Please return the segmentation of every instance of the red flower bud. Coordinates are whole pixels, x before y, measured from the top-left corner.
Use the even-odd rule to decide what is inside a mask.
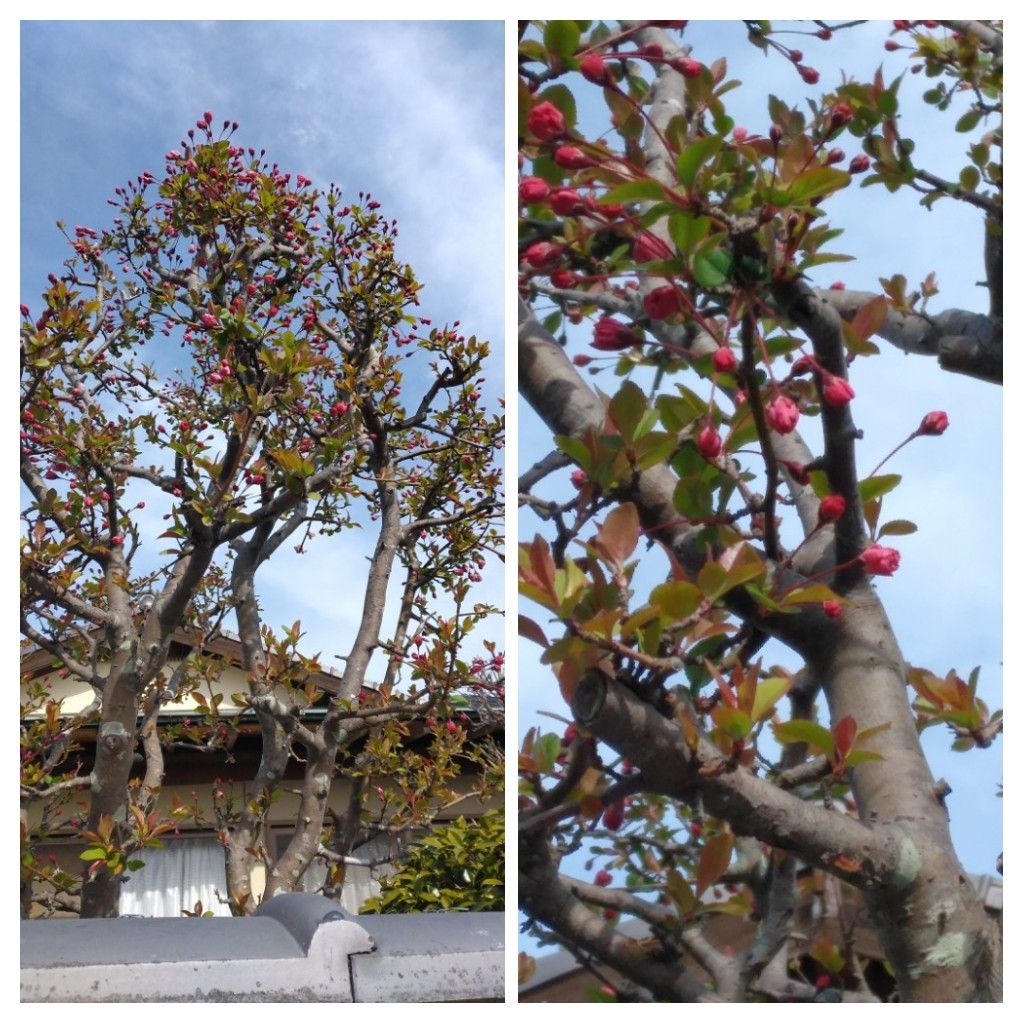
[[[846,289],[846,284],[842,281],[834,281],[829,287],[830,290],[839,290],[841,291]]]
[[[638,234],[634,241],[632,253],[633,259],[639,263],[643,263],[671,258],[672,251],[665,242],[648,232],[644,231]]]
[[[733,372],[737,366],[737,361],[735,356],[731,349],[727,346],[717,348],[712,361],[715,369],[720,372],[729,373]]]
[[[569,188],[561,188],[551,192],[548,198],[551,207],[554,212],[562,216],[566,216],[580,213],[584,211],[585,207],[583,199],[575,189]]]
[[[810,483],[809,473],[805,466],[801,464],[787,460],[780,460],[781,464],[789,473],[793,478],[795,482],[805,486]]]
[[[835,522],[842,516],[846,508],[846,501],[842,495],[830,494],[821,499],[818,512],[818,524],[823,525]]]
[[[218,321],[216,316],[210,313],[204,313],[201,318],[201,323],[207,327],[214,327],[218,325]]]
[[[644,296],[643,301],[645,310],[652,319],[662,320],[681,311],[682,307],[682,299],[676,288],[670,285],[665,285],[652,290]]]
[[[890,52],[894,52],[902,48],[900,44],[896,41],[892,39],[887,39],[884,44],[884,49]]]
[[[528,130],[537,138],[542,141],[547,141],[564,135],[567,127],[564,115],[554,104],[548,101],[543,101],[532,108],[528,116],[526,124]]]
[[[595,84],[604,84],[608,78],[608,70],[603,59],[597,54],[591,53],[582,58],[579,63],[580,73],[589,81]]]
[[[842,149],[836,148],[829,151],[826,158],[826,165],[833,165],[842,162],[845,158],[845,153]]]
[[[550,187],[546,181],[539,177],[531,176],[521,180],[519,187],[519,194],[521,199],[527,203],[537,203],[546,199],[550,191]]]
[[[606,869],[600,869],[595,875],[594,880],[594,884],[603,887],[609,886],[613,880],[612,874]]]
[[[789,59],[794,63],[799,64],[803,59],[803,51],[795,48],[794,48],[789,51]]]
[[[917,434],[924,436],[937,436],[942,434],[949,426],[949,419],[947,414],[942,411],[933,411],[924,416],[918,429]]]
[[[845,379],[828,374],[823,378],[822,387],[822,395],[825,403],[834,407],[838,407],[848,404],[855,396],[855,392]]]
[[[842,615],[843,608],[841,603],[837,601],[829,600],[822,602],[822,609],[825,615],[831,618],[837,618]]]
[[[577,147],[569,146],[563,146],[556,149],[553,158],[556,165],[565,169],[575,170],[587,168],[595,162]]]
[[[581,469],[577,469],[572,472],[570,479],[573,486],[579,490],[586,486],[588,479],[585,472]]]
[[[571,288],[579,282],[579,275],[572,271],[564,268],[560,268],[551,273],[550,278],[554,286],[560,288]]]
[[[788,434],[794,429],[799,418],[799,410],[796,404],[788,397],[780,394],[766,407],[765,414],[769,426],[779,434]]]
[[[551,266],[559,259],[562,253],[561,246],[548,242],[536,242],[527,248],[523,254],[523,259],[530,265],[539,269]]]
[[[20,304],[20,312],[23,317],[28,317],[30,312],[29,306],[25,304]]]
[[[698,449],[705,458],[709,460],[716,458],[722,452],[722,442],[720,436],[709,423],[698,433]]]
[[[686,78],[694,78],[699,77],[703,69],[703,65],[698,61],[692,58],[687,57],[674,60],[671,63],[671,67]]]
[[[819,72],[815,69],[811,67],[798,64],[797,69],[801,77],[807,84],[812,85],[817,84],[820,78]]]
[[[783,136],[783,129],[779,124],[773,123],[769,130],[769,138],[776,147],[779,144]]]
[[[591,346],[596,349],[603,351],[618,351],[626,349],[638,344],[640,340],[627,325],[611,317],[602,317],[596,323],[594,329],[594,336]]]
[[[873,544],[860,554],[859,559],[865,571],[871,574],[890,576],[898,569],[900,562],[900,553],[895,549],[885,547],[877,544]]]
[[[862,173],[870,168],[870,160],[867,155],[861,154],[852,159],[849,166],[849,173],[854,174]]]
[[[585,367],[592,361],[592,357],[584,354],[578,354],[573,356],[572,363],[579,367]]]
[[[602,817],[602,821],[605,827],[610,830],[616,831],[621,827],[624,822],[625,808],[625,802],[623,798],[606,807]]]
[[[827,28],[821,28],[815,33],[818,38],[825,41],[831,39],[832,35],[832,30]]]

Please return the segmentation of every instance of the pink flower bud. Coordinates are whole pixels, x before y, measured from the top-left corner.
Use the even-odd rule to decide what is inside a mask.
[[[835,130],[846,125],[853,120],[855,113],[852,107],[848,104],[844,102],[838,102],[832,109],[830,121],[830,130]]]
[[[580,73],[589,81],[595,84],[604,84],[608,78],[608,71],[602,58],[597,54],[591,53],[582,58],[579,63]]]
[[[202,315],[201,320],[202,325],[206,327],[216,327],[218,324],[218,320],[216,316],[207,312]]]
[[[829,600],[822,602],[822,609],[825,615],[831,618],[837,618],[842,615],[843,608],[842,604],[837,601]]]
[[[737,368],[737,360],[731,349],[727,346],[722,346],[717,349],[712,360],[715,369],[720,372],[731,373]]]
[[[520,198],[527,203],[537,203],[546,199],[550,191],[550,187],[546,181],[539,177],[533,176],[524,178],[520,183],[519,190]]]
[[[841,518],[846,508],[846,501],[842,495],[830,494],[821,499],[818,511],[818,524],[823,525],[835,522]]]
[[[842,162],[845,158],[845,153],[842,149],[836,148],[829,151],[826,157],[826,164],[830,166]]]
[[[786,469],[793,478],[795,482],[805,486],[810,483],[809,473],[805,466],[799,463],[787,460],[780,460],[781,465]]]
[[[560,167],[573,170],[583,169],[593,165],[594,161],[578,148],[571,146],[563,146],[556,149],[553,156],[554,163]]]
[[[855,392],[845,379],[827,373],[822,380],[822,395],[825,403],[834,407],[838,407],[848,404],[855,396]]]
[[[640,340],[627,325],[611,317],[602,317],[595,323],[593,340],[591,344],[592,347],[601,351],[620,351],[639,344]]]
[[[703,69],[703,65],[698,61],[692,58],[687,57],[674,60],[671,63],[671,67],[686,78],[690,79],[699,77]]]
[[[549,267],[559,259],[562,253],[561,246],[548,242],[535,242],[524,251],[523,258],[527,264],[538,269]]]
[[[942,411],[933,411],[924,416],[918,429],[917,434],[924,436],[937,436],[942,434],[949,426],[949,419],[947,414]]]
[[[698,449],[705,458],[710,460],[715,458],[722,452],[722,441],[716,430],[709,423],[698,433]]]
[[[671,258],[673,252],[666,243],[649,232],[644,231],[638,234],[634,241],[632,253],[633,259],[639,263],[643,263]]]
[[[900,553],[895,549],[886,547],[873,543],[869,548],[862,552],[859,559],[865,571],[871,574],[890,576],[898,569],[900,562]]]
[[[574,487],[579,490],[586,486],[588,479],[586,473],[581,469],[577,469],[572,472],[570,478],[571,482]]]
[[[565,268],[561,268],[554,271],[549,275],[552,283],[555,287],[568,289],[579,283],[579,275],[572,271]]]
[[[583,199],[575,189],[569,188],[561,188],[551,192],[548,198],[550,206],[554,212],[562,216],[568,216],[580,213],[586,209]]]
[[[652,290],[644,296],[643,303],[645,310],[651,319],[662,320],[681,311],[682,305],[682,299],[676,288],[670,285],[665,285]]]
[[[788,434],[794,429],[799,418],[799,410],[796,404],[787,396],[780,394],[768,405],[765,411],[767,422],[772,429],[781,434]]]
[[[564,115],[554,104],[548,101],[543,101],[532,108],[528,116],[526,124],[528,131],[541,141],[547,141],[564,135],[567,127]]]
[[[625,803],[622,798],[606,807],[603,813],[602,820],[605,827],[612,831],[616,831],[621,827],[624,822],[625,810]]]

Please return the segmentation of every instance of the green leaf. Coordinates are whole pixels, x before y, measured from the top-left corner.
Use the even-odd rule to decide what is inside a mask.
[[[680,623],[694,613],[702,601],[702,596],[698,587],[686,580],[677,580],[661,584],[653,589],[650,596],[651,602],[658,607],[666,619]]]
[[[834,759],[835,753],[835,741],[830,731],[821,725],[817,723],[801,719],[795,719],[788,722],[773,726],[773,732],[777,740],[782,744],[805,743],[817,753],[822,753]]]
[[[668,894],[681,914],[685,915],[694,910],[697,905],[698,901],[691,888],[677,868],[670,868],[667,873],[666,886]]]
[[[792,679],[784,677],[771,677],[758,684],[751,710],[751,718],[755,723],[770,716],[779,700],[787,693],[792,684]]]
[[[676,211],[670,215],[668,222],[668,232],[678,251],[687,255],[693,251],[699,243],[705,239],[711,226],[710,218],[702,215],[698,216],[688,212]]]
[[[567,63],[571,61],[579,44],[581,34],[578,25],[572,21],[553,20],[548,22],[544,30],[544,44],[548,52],[560,58],[563,62]]]
[[[902,479],[900,474],[887,474],[878,476],[872,476],[860,482],[859,487],[861,502],[865,503],[890,492],[898,486]]]
[[[728,574],[726,569],[717,562],[708,562],[701,568],[697,578],[697,585],[700,590],[709,601],[713,601],[725,592]]]
[[[837,599],[835,592],[825,584],[817,583],[795,588],[782,597],[782,602],[786,605],[816,603]]]
[[[752,725],[751,717],[740,708],[733,708],[720,704],[713,709],[711,716],[717,728],[723,731],[729,739],[736,741],[743,740],[750,732]]]
[[[980,182],[980,172],[975,166],[967,165],[960,171],[959,180],[960,187],[966,191],[970,192],[974,192]]]
[[[107,855],[106,849],[99,847],[88,847],[80,853],[79,858],[85,861],[105,860]]]
[[[801,174],[790,183],[787,190],[792,201],[799,202],[816,197],[824,197],[846,186],[851,181],[849,173],[831,167],[819,166],[810,169]]]
[[[541,774],[551,771],[562,750],[561,737],[555,733],[549,733],[541,736],[535,740],[532,752],[537,769]]]
[[[960,117],[955,126],[956,132],[961,133],[970,131],[978,125],[982,115],[981,109],[973,108]]]
[[[609,403],[609,416],[623,438],[628,441],[633,439],[635,429],[640,422],[647,408],[646,398],[642,390],[632,381],[626,381]]]
[[[720,287],[728,281],[733,263],[732,253],[723,248],[697,254],[693,262],[693,277],[697,284],[705,288],[713,288]]]
[[[690,144],[678,157],[676,163],[677,180],[688,189],[692,186],[700,167],[709,159],[718,152],[722,144],[722,138],[718,135],[709,135]]]
[[[882,525],[878,533],[878,537],[887,536],[900,536],[912,534],[916,532],[918,528],[913,522],[905,520],[894,520]]]

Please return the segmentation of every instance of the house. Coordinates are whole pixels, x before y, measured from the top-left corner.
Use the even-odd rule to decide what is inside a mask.
[[[204,645],[202,654],[216,656],[224,666],[207,693],[198,696],[183,691],[162,706],[158,726],[183,729],[182,741],[165,754],[165,772],[157,809],[167,815],[173,806],[190,805],[200,824],[181,818],[175,832],[162,835],[163,847],[138,854],[146,866],[131,874],[123,888],[120,909],[123,915],[176,917],[201,905],[202,911],[228,917],[224,850],[216,835],[214,802],[238,798],[258,767],[261,745],[255,713],[232,702],[231,694],[248,692],[239,638],[225,631]],[[342,907],[356,914],[366,899],[380,892],[378,881],[415,835],[367,831],[351,852],[340,900]],[[93,697],[91,689],[75,677],[63,678],[50,654],[26,643],[21,658],[23,704],[34,685],[42,684],[67,720],[88,709]],[[76,877],[81,873],[84,844],[73,827],[54,827],[43,819],[43,801],[34,801],[22,808],[22,825],[32,837],[36,855]],[[288,782],[302,778],[301,765],[293,759],[269,813],[268,850],[276,858],[288,843],[300,799]],[[483,693],[466,701],[463,723],[472,744],[503,743],[503,705]],[[463,774],[451,783],[459,799],[439,813],[436,823],[462,816],[473,819],[487,808],[476,793],[479,779],[471,762],[463,763]],[[198,739],[205,704],[219,707],[217,712],[232,723],[229,747],[208,747]],[[338,692],[340,676],[327,668],[311,677],[324,696],[303,711],[302,720],[313,724],[324,715],[329,696]],[[74,733],[80,775],[88,771],[96,733],[95,726],[83,725]],[[181,630],[174,635],[165,672],[168,678],[193,650],[194,640]],[[351,783],[341,777],[334,781],[329,800],[330,808],[340,813],[346,805]],[[428,743],[426,723],[413,721],[402,744],[413,751]],[[327,867],[315,861],[302,880],[306,891],[316,891],[324,881]],[[252,872],[253,893],[259,897],[265,885],[265,871],[261,864]],[[23,721],[26,725],[46,714],[41,706],[28,711]],[[71,793],[68,806],[87,805],[87,794]],[[374,777],[370,787],[387,793],[390,780]],[[144,758],[137,751],[133,775],[142,776]]]

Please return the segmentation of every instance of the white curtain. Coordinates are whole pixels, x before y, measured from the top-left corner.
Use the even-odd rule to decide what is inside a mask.
[[[145,866],[132,874],[121,890],[119,909],[121,915],[138,915],[146,917],[182,917],[182,909],[193,910],[197,902],[202,902],[203,912],[212,911],[215,916],[231,916],[228,906],[217,898],[215,890],[224,898],[227,894],[224,849],[214,838],[179,838],[165,841],[164,847],[142,851],[135,857],[145,861]]]

